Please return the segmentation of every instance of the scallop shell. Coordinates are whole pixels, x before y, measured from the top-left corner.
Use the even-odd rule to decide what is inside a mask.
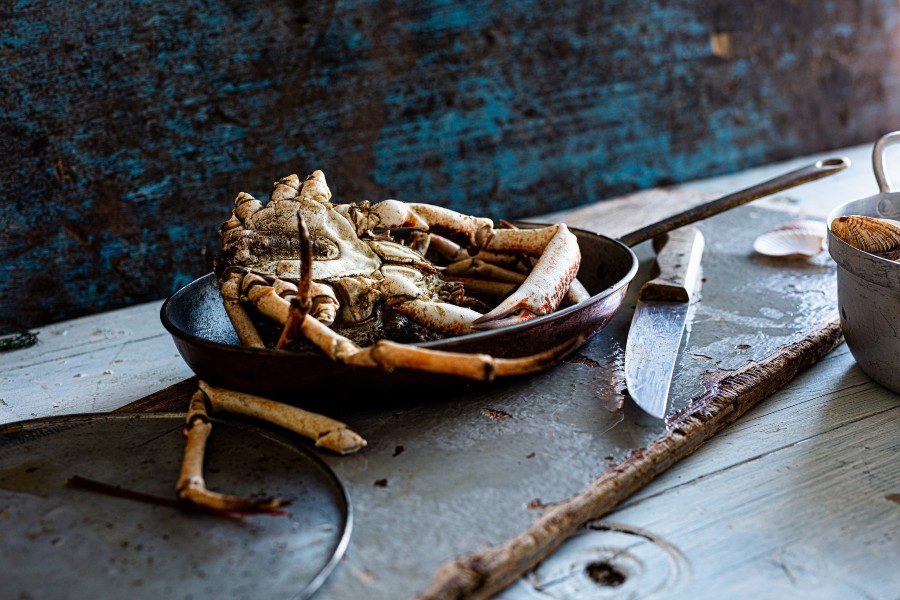
[[[824,239],[827,234],[827,228],[824,221],[809,219],[798,219],[783,224],[776,227],[773,231],[786,230],[808,230],[818,232]]]
[[[825,238],[824,233],[817,227],[798,227],[796,228],[778,228],[756,238],[753,248],[756,252],[763,255],[775,257],[813,257],[822,251]]]
[[[850,245],[856,248],[872,254],[882,255],[895,260],[900,254],[900,226],[894,221],[859,215],[836,217],[831,224],[831,230],[838,237]]]

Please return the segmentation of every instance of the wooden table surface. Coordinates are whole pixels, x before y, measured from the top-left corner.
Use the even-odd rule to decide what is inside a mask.
[[[498,595],[507,600],[547,598],[664,597],[707,598],[742,597],[865,598],[900,599],[900,397],[870,380],[857,366],[844,343],[684,459],[620,504],[614,511],[580,531],[534,571]],[[0,354],[0,424],[60,414],[111,412],[192,377],[159,320],[160,301],[46,326],[39,330],[39,343],[31,348]],[[699,194],[722,195],[819,158],[844,155],[854,163],[845,173],[762,200],[754,204],[824,217],[834,205],[878,192],[871,168],[871,145],[864,145],[680,186],[673,192],[687,203],[696,203]],[[365,558],[378,552],[377,545],[356,547],[352,538],[348,555],[316,597],[405,597],[422,590],[418,583],[411,590],[403,586],[404,573],[428,581],[434,571],[416,572],[416,564],[406,564],[392,575],[365,568]],[[676,212],[685,206],[654,206],[652,192],[567,212],[561,217],[614,219],[623,232],[652,219],[653,212]],[[432,478],[435,471],[464,484],[478,469],[448,460],[448,454],[435,451],[427,460],[431,468],[409,477]],[[381,468],[391,477],[390,465],[373,454],[365,466],[371,480]],[[363,516],[376,495],[350,492],[356,507]],[[597,472],[575,472],[581,465],[558,465],[586,484]],[[472,548],[503,540],[484,540],[472,529]],[[610,571],[587,573],[588,564],[614,565]],[[340,476],[352,477],[336,460],[328,459]],[[175,393],[172,406],[179,410],[185,399]],[[437,512],[443,510],[436,490],[434,499]],[[172,388],[180,394],[192,384]]]

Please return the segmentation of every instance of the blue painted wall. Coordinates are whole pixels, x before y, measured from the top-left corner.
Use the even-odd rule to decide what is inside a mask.
[[[266,197],[275,178],[323,169],[338,201],[395,198],[435,203],[484,216],[518,218],[601,200],[630,191],[727,172],[783,158],[869,141],[900,126],[900,11],[896,0],[713,2],[667,1],[546,2],[356,1],[321,2],[221,0],[21,2],[0,1],[0,183],[5,219],[0,234],[0,328],[28,327],[163,297],[211,268],[219,224],[226,219],[238,190]]]

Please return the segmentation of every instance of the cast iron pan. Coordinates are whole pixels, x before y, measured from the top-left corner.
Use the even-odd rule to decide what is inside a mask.
[[[462,379],[403,369],[388,374],[377,369],[343,366],[318,353],[242,347],[224,310],[214,274],[210,273],[192,282],[169,297],[162,306],[161,319],[185,361],[198,377],[225,387],[257,394],[298,399],[295,393],[323,387],[336,394],[362,391],[415,389],[425,379],[429,385],[468,382]],[[637,272],[638,260],[630,247],[661,234],[768,195],[839,172],[850,165],[847,158],[835,158],[817,162],[654,223],[616,239],[583,230],[572,229],[578,240],[582,256],[578,278],[592,296],[588,300],[536,319],[503,328],[416,344],[428,348],[467,353],[485,353],[497,357],[515,357],[533,354],[570,341],[574,351],[608,323],[621,305],[629,284]],[[539,227],[543,225],[518,223],[520,227]]]

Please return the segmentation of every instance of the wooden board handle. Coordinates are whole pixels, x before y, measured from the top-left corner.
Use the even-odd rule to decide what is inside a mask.
[[[657,253],[656,261],[660,271],[657,277],[645,283],[640,291],[640,299],[647,301],[689,302],[694,290],[698,278],[700,262],[705,243],[702,233],[694,227],[681,227],[653,240]]]

